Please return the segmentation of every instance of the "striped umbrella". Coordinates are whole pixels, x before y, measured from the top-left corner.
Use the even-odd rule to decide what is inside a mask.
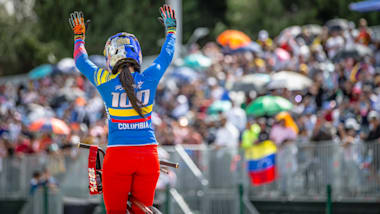
[[[29,130],[37,132],[52,132],[55,134],[62,134],[66,135],[70,133],[70,129],[68,125],[63,121],[59,119],[55,118],[42,118],[35,121],[29,125]]]

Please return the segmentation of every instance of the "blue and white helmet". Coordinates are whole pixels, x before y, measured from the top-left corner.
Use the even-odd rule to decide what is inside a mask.
[[[141,66],[142,60],[142,54],[140,45],[136,37],[132,34],[121,32],[114,35],[109,38],[106,43],[104,51],[104,54],[106,58],[106,64],[109,70],[115,72],[117,71],[113,71],[115,66],[120,60],[124,60],[128,62],[134,63],[139,72]]]

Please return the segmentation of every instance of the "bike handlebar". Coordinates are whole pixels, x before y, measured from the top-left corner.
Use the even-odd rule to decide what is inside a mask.
[[[83,148],[90,149],[91,145],[82,143],[79,143],[78,146],[78,148]],[[102,153],[103,156],[105,156],[105,152],[102,148],[98,146],[98,150]]]
[[[179,168],[179,164],[177,163],[170,162],[165,160],[160,160],[160,165],[162,165],[175,168]],[[78,148],[81,148],[90,149],[91,145],[82,143],[79,143],[78,146]],[[105,155],[105,151],[101,148],[98,145],[98,150],[101,152],[104,157]]]
[[[177,163],[170,162],[165,160],[160,160],[160,165],[162,165],[175,168],[179,168],[179,164]]]

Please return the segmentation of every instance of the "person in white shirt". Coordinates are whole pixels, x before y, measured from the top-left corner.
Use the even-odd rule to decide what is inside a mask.
[[[328,56],[331,60],[341,49],[343,49],[345,45],[345,42],[343,38],[339,33],[338,31],[334,31],[333,30],[332,35],[326,42],[326,46],[328,54]]]
[[[239,106],[237,103],[233,103],[233,107],[229,110],[226,113],[227,121],[231,123],[241,132],[245,131],[247,119],[245,111],[241,108]]]
[[[239,131],[232,123],[227,121],[227,119],[223,114],[221,117],[221,127],[217,130],[216,135],[215,145],[217,148],[226,147],[233,149],[238,148],[239,138]]]

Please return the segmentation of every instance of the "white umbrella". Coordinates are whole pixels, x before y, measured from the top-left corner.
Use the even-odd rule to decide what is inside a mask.
[[[234,82],[231,89],[233,91],[250,91],[257,90],[259,91],[264,88],[265,85],[270,82],[270,76],[267,74],[260,73],[257,73],[253,74],[249,74],[241,77],[241,79]]]
[[[63,72],[63,73],[67,73],[72,72],[76,70],[75,63],[74,59],[72,58],[64,58],[58,62],[57,65],[57,69]]]
[[[50,108],[46,107],[36,104],[30,103],[28,106],[30,110],[30,112],[27,117],[30,121],[34,121],[41,118],[45,118],[54,117],[55,115],[55,114]]]
[[[309,25],[305,25],[302,27],[310,32],[310,34],[315,35],[319,35],[321,34],[323,30],[322,26],[315,24],[307,24]]]
[[[270,89],[275,89],[286,88],[289,90],[302,90],[311,86],[313,81],[309,78],[301,74],[295,72],[287,71],[280,71],[282,72],[275,73],[271,75],[271,81],[268,85],[269,90]]]
[[[302,32],[302,28],[299,26],[291,26],[282,30],[280,34],[277,38],[277,42],[281,44],[281,43],[286,42],[291,38],[294,38]]]
[[[336,19],[329,20],[326,24],[326,26],[330,29],[340,29],[344,30],[349,28],[349,24],[348,20],[340,18],[336,18]]]

